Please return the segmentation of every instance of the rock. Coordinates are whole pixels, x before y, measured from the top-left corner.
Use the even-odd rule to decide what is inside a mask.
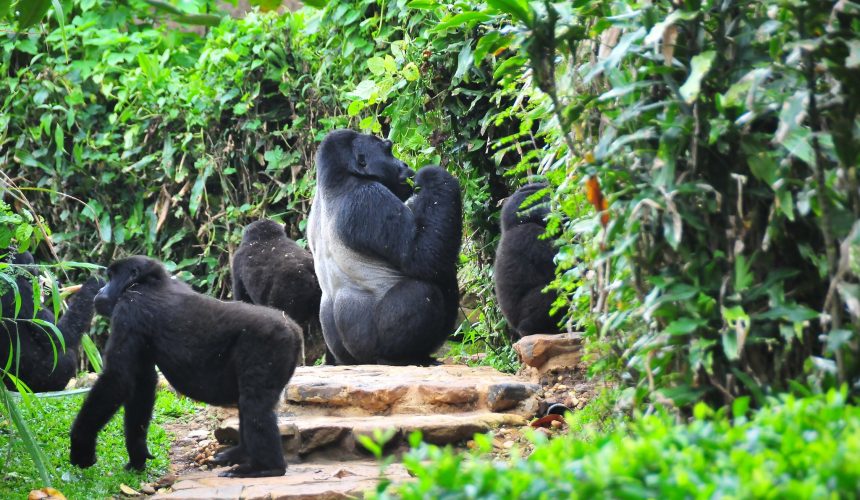
[[[518,383],[503,383],[494,385],[490,387],[487,393],[487,401],[491,411],[498,412],[508,410],[515,407],[522,401],[527,399],[538,391],[539,386],[535,384],[525,384],[517,382]]]
[[[189,432],[186,436],[186,437],[191,439],[200,440],[208,436],[209,433],[208,430],[203,429],[199,429]]]
[[[279,411],[286,413],[310,415],[347,416],[393,414],[434,414],[483,410],[515,412],[526,416],[539,388],[514,376],[501,373],[489,367],[471,367],[459,365],[441,365],[428,367],[404,366],[357,365],[353,366],[318,366],[298,367],[285,392],[285,400]],[[508,393],[510,398],[517,396],[518,400],[495,407],[489,403],[491,390],[499,384],[524,387]]]
[[[144,494],[151,495],[155,494],[156,492],[155,488],[151,485],[150,484],[142,483],[140,487],[140,492]]]
[[[564,356],[575,361],[566,366],[576,366],[579,360],[582,344],[582,340],[579,333],[571,334],[544,334],[532,335],[524,337],[514,344],[514,348],[518,354],[521,362],[531,367],[542,368],[551,359]],[[563,377],[558,377],[560,383]],[[572,354],[576,356],[568,356]]]

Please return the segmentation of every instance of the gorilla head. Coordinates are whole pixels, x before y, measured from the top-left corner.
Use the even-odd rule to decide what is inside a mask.
[[[317,164],[324,163],[335,167],[326,172],[320,172],[321,181],[325,182],[333,177],[339,177],[345,174],[377,182],[386,187],[402,201],[407,200],[412,194],[411,180],[415,174],[405,163],[392,155],[392,142],[371,135],[359,134],[352,130],[343,129],[332,132],[326,136],[319,148]],[[332,161],[335,157],[340,161]]]
[[[162,264],[157,260],[139,257],[131,257],[112,263],[108,269],[108,282],[96,295],[93,301],[96,312],[107,317],[111,316],[118,300],[125,292],[141,284],[171,279]]]
[[[525,200],[541,190],[547,188],[547,183],[532,183],[523,186],[507,199],[504,204],[501,215],[501,229],[508,230],[518,225],[531,223],[545,226],[545,217],[549,213],[548,198],[545,196],[530,203],[524,204]]]

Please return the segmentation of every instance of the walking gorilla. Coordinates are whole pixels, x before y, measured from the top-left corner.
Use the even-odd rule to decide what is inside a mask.
[[[9,372],[25,384],[34,392],[56,391],[63,390],[76,372],[78,365],[77,350],[83,335],[90,327],[93,315],[93,298],[104,283],[96,278],[90,278],[72,298],[68,310],[57,320],[49,309],[41,308],[34,318],[49,323],[55,323],[63,338],[63,345],[51,329],[32,322],[35,307],[33,284],[29,277],[19,276],[15,279],[21,301],[17,316],[15,316],[15,294],[11,287],[0,298],[0,366],[5,366],[12,356]],[[29,266],[35,263],[29,251],[11,256],[11,264],[18,266]],[[16,385],[7,377],[3,378],[9,390],[17,390]]]
[[[405,186],[412,173],[404,163],[393,156],[391,142],[349,130],[337,130],[326,135],[317,153],[317,190],[309,219],[308,236],[322,293],[320,317],[326,343],[338,363],[423,364],[433,363],[431,355],[454,330],[458,303],[456,267],[462,235],[461,197],[458,180],[438,166],[426,166],[415,175],[416,192],[403,203],[409,191]]]
[[[542,183],[532,183],[519,188],[504,204],[501,216],[501,239],[497,249],[494,276],[497,298],[503,314],[518,337],[540,333],[560,333],[558,322],[563,314],[559,312],[550,317],[551,306],[556,297],[554,290],[543,294],[543,289],[553,280],[555,271],[554,257],[556,252],[549,240],[539,238],[546,231],[547,198],[543,197],[532,204],[522,207],[524,201],[548,185]]]
[[[281,311],[239,302],[225,302],[194,292],[189,286],[169,276],[160,262],[143,256],[135,256],[114,262],[108,269],[109,281],[94,299],[96,312],[111,318],[111,332],[106,349],[104,369],[83,405],[71,429],[71,464],[83,467],[94,465],[97,434],[122,405],[125,409],[125,438],[129,460],[126,469],[142,470],[149,455],[146,438],[155,399],[156,365],[178,393],[209,404],[222,406],[239,404],[240,440],[238,445],[215,456],[215,464],[237,466],[221,475],[228,477],[282,476],[286,469],[274,409],[283,389],[295,370],[300,328]]]

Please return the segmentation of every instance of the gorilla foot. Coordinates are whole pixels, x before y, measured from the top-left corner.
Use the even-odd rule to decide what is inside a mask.
[[[229,470],[219,474],[220,477],[248,478],[261,477],[272,477],[283,476],[286,471],[286,467],[282,467],[267,469],[262,469],[254,467],[249,464],[240,464]]]
[[[241,445],[237,445],[225,449],[217,453],[209,460],[210,464],[213,464],[217,466],[226,466],[244,463],[248,461],[247,455]]]

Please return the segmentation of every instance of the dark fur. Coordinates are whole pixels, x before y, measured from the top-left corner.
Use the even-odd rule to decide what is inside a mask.
[[[33,285],[29,276],[19,275],[16,280],[22,305],[15,320],[15,294],[11,287],[0,297],[0,315],[3,319],[0,323],[0,368],[5,367],[10,358],[10,352],[16,353],[12,357],[9,372],[16,376],[35,392],[56,391],[63,390],[78,369],[78,349],[82,335],[90,328],[93,315],[93,298],[104,283],[96,278],[90,278],[72,298],[68,309],[56,322],[50,305],[46,304],[35,314],[35,318],[55,324],[62,335],[65,346],[65,352],[54,331],[31,322],[35,310]],[[11,263],[17,266],[27,266],[35,264],[32,255],[28,252],[12,256]],[[14,384],[8,377],[3,377],[9,390],[17,390]]]
[[[405,164],[392,155],[390,142],[349,130],[338,130],[327,135],[317,153],[317,191],[310,215],[308,236],[323,294],[320,315],[325,341],[338,363],[425,364],[432,362],[431,355],[454,330],[458,303],[456,268],[462,234],[462,208],[459,182],[439,166],[426,166],[415,175],[416,193],[404,203],[399,194],[409,171]]]
[[[234,256],[232,266],[233,296],[235,300],[276,308],[285,312],[304,328],[306,353],[311,362],[326,353],[319,326],[319,312],[321,292],[314,270],[312,255],[287,236],[283,226],[271,220],[260,220],[250,224],[245,228],[242,241]]]
[[[539,238],[546,230],[545,216],[549,213],[546,196],[520,209],[525,200],[540,190],[546,188],[546,184],[536,183],[521,187],[503,205],[501,217],[501,239],[497,249],[494,274],[496,293],[501,311],[518,337],[541,333],[560,333],[558,323],[562,315],[559,311],[552,317],[549,313],[557,294],[553,291],[541,292],[554,278],[555,266],[553,259],[556,253],[550,240]]]
[[[195,292],[187,285],[169,276],[160,262],[140,255],[114,262],[109,268],[109,282],[94,299],[96,312],[111,318],[111,334],[105,351],[105,367],[86,400],[71,429],[71,464],[89,468],[96,460],[95,450],[97,434],[122,405],[125,409],[125,437],[129,460],[126,468],[142,470],[149,455],[146,438],[155,398],[156,365],[175,389],[188,397],[214,405],[238,405],[241,437],[239,445],[215,457],[218,464],[239,464],[223,476],[250,477],[282,475],[286,469],[274,410],[282,391],[295,369],[300,328],[280,311],[238,302],[223,302]]]

